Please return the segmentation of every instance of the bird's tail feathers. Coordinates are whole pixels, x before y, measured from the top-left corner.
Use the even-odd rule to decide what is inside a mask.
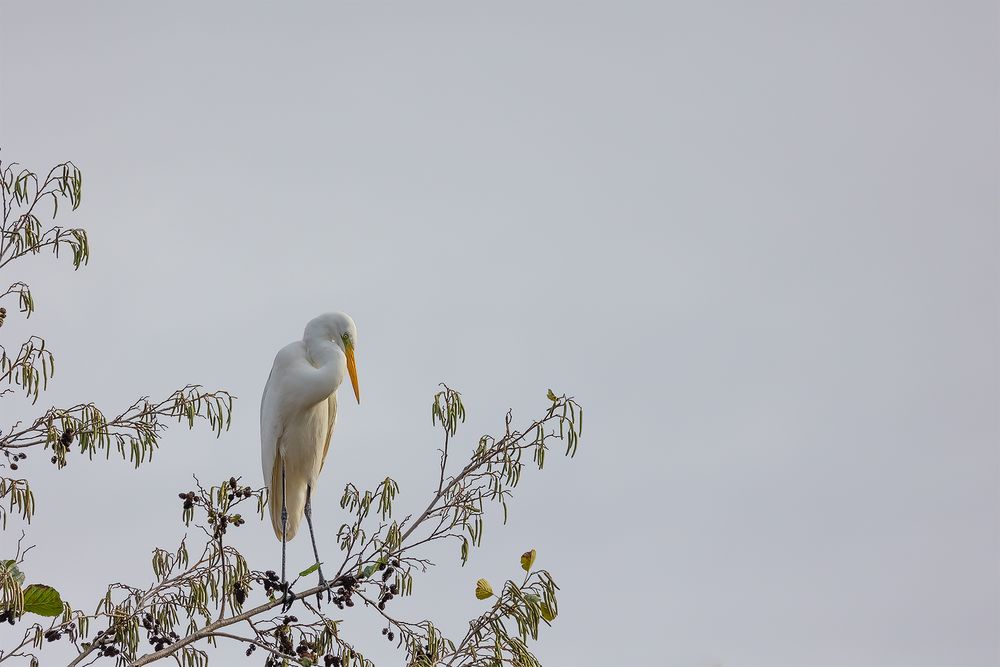
[[[286,542],[292,540],[296,535],[305,507],[307,488],[307,484],[286,484],[285,495],[287,518],[285,533]],[[281,513],[282,505],[281,468],[282,458],[280,452],[275,457],[269,492],[269,506],[272,524],[277,539],[282,539],[282,528]]]

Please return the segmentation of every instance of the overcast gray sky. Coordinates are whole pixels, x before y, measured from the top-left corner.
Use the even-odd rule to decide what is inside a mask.
[[[986,667],[1000,665],[1000,365],[998,5],[987,1],[711,2],[77,3],[4,1],[0,14],[2,157],[40,170],[69,158],[85,171],[84,205],[62,222],[87,227],[93,243],[92,265],[77,273],[47,257],[23,263],[2,279],[30,279],[40,308],[28,324],[9,316],[3,343],[37,331],[57,353],[58,377],[39,405],[94,400],[112,413],[141,394],[161,395],[189,381],[229,389],[239,397],[233,430],[221,439],[174,429],[153,464],[133,473],[125,463],[74,463],[58,473],[40,453],[25,463],[39,499],[28,569],[89,610],[110,580],[146,584],[152,546],[175,544],[183,533],[175,493],[189,488],[192,471],[209,481],[238,473],[259,484],[258,402],[274,353],[321,311],[347,310],[358,322],[362,405],[345,402],[317,500],[320,552],[334,550],[343,483],[371,484],[389,473],[401,482],[400,510],[421,508],[433,484],[437,438],[429,423],[429,400],[440,380],[464,391],[470,415],[463,443],[498,428],[507,407],[525,420],[544,407],[547,387],[574,394],[589,412],[579,456],[526,476],[505,529],[494,528],[464,570],[450,558],[398,609],[438,618],[454,633],[482,606],[470,595],[476,579],[515,576],[518,554],[533,546],[562,588],[560,618],[536,647],[545,665]],[[253,522],[235,534],[256,567],[276,567],[279,553],[269,525]],[[401,664],[372,625],[359,624],[355,639],[384,664]],[[311,563],[306,540],[291,543],[292,566]],[[29,412],[7,400],[0,423]],[[9,552],[17,528],[0,535]]]

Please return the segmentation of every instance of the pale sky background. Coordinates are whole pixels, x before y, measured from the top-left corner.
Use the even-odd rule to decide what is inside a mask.
[[[77,461],[57,472],[40,451],[22,465],[39,499],[27,571],[88,610],[111,580],[147,585],[151,548],[174,545],[184,532],[176,492],[189,488],[191,472],[213,482],[237,472],[259,485],[258,402],[274,353],[321,311],[346,310],[358,321],[362,405],[344,404],[316,507],[321,553],[333,552],[343,483],[372,484],[387,473],[401,482],[400,512],[421,509],[434,483],[438,439],[429,422],[429,400],[440,380],[464,391],[471,418],[460,434],[465,447],[500,427],[507,407],[526,420],[544,408],[547,387],[574,394],[589,412],[579,456],[526,475],[505,529],[494,528],[464,570],[453,551],[396,611],[438,619],[454,634],[483,607],[471,595],[475,580],[515,577],[519,553],[534,546],[562,588],[559,620],[536,647],[545,665],[710,667],[988,667],[1000,665],[1000,198],[1000,15],[996,1],[255,3],[7,2],[0,3],[0,156],[40,170],[68,158],[84,169],[84,205],[59,221],[90,230],[92,263],[78,274],[48,256],[10,267],[2,280],[30,279],[39,308],[28,324],[8,316],[3,344],[40,332],[57,354],[58,376],[37,409],[91,399],[115,413],[140,394],[159,396],[192,381],[239,395],[233,430],[216,442],[206,430],[171,430],[153,464],[133,473],[126,464]],[[233,534],[256,568],[277,567],[279,551],[269,526],[253,521]],[[402,658],[356,613],[346,628],[382,664],[401,664]],[[307,540],[291,545],[292,568],[312,562]],[[32,412],[7,399],[0,424]],[[0,551],[11,551],[18,528],[0,534]],[[241,652],[227,651],[214,664],[244,664]]]

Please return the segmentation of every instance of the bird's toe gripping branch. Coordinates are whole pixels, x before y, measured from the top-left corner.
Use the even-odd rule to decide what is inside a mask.
[[[285,582],[283,594],[281,599],[282,603],[281,607],[282,613],[288,612],[296,598],[295,594],[291,588],[291,584]]]
[[[327,604],[333,602],[333,594],[331,590],[332,584],[325,579],[321,571],[319,573],[319,586],[323,587],[323,591],[317,591],[316,595],[317,601],[317,605],[319,605],[321,601],[322,595],[325,591]]]

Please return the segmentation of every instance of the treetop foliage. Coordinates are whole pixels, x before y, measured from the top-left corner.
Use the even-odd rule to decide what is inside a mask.
[[[416,667],[490,665],[539,666],[529,646],[558,617],[557,585],[548,570],[535,568],[538,553],[530,548],[520,557],[520,573],[495,588],[483,578],[469,594],[489,605],[460,636],[448,636],[430,619],[404,619],[391,610],[395,598],[419,595],[419,578],[434,565],[425,554],[434,542],[454,544],[457,559],[463,566],[482,541],[486,512],[498,507],[506,524],[507,508],[527,466],[540,471],[553,444],[568,457],[575,455],[583,426],[583,410],[573,398],[549,390],[541,415],[519,427],[508,411],[502,431],[457,448],[455,442],[467,413],[460,393],[443,384],[432,400],[431,422],[441,430],[437,477],[424,504],[401,512],[395,505],[400,486],[388,476],[371,490],[347,483],[339,503],[349,517],[336,531],[340,562],[327,586],[298,587],[300,579],[314,575],[319,563],[306,567],[290,585],[297,597],[295,614],[280,612],[284,587],[274,571],[253,566],[265,556],[243,554],[230,542],[230,532],[264,516],[268,493],[236,476],[205,486],[196,478],[177,494],[181,520],[187,531],[174,546],[153,548],[149,584],[111,583],[97,603],[75,608],[52,587],[34,580],[24,531],[11,554],[0,551],[0,621],[25,628],[14,646],[0,646],[0,664],[38,664],[51,643],[70,647],[69,665],[145,665],[167,657],[185,667],[208,666],[210,649],[222,642],[241,644],[248,659],[257,653],[264,665],[372,666],[364,648],[349,635],[352,614],[375,614],[383,624],[382,637],[403,652],[406,664]],[[0,531],[27,526],[35,512],[36,498],[21,470],[28,456],[62,470],[74,461],[118,456],[137,467],[150,462],[169,424],[206,425],[219,438],[231,425],[234,396],[190,384],[161,399],[140,398],[119,412],[106,412],[92,403],[50,408],[31,421],[0,424]],[[86,231],[42,223],[43,212],[54,220],[61,210],[78,208],[82,194],[82,173],[71,161],[55,166],[44,178],[15,164],[0,163],[3,215],[0,231],[0,270],[15,260],[48,249],[80,268],[90,259]],[[0,398],[18,391],[36,404],[55,374],[55,356],[42,337],[34,335],[14,347],[0,342]],[[36,307],[28,285],[15,279],[0,298],[11,301],[26,319]],[[0,306],[0,341],[8,311]]]

